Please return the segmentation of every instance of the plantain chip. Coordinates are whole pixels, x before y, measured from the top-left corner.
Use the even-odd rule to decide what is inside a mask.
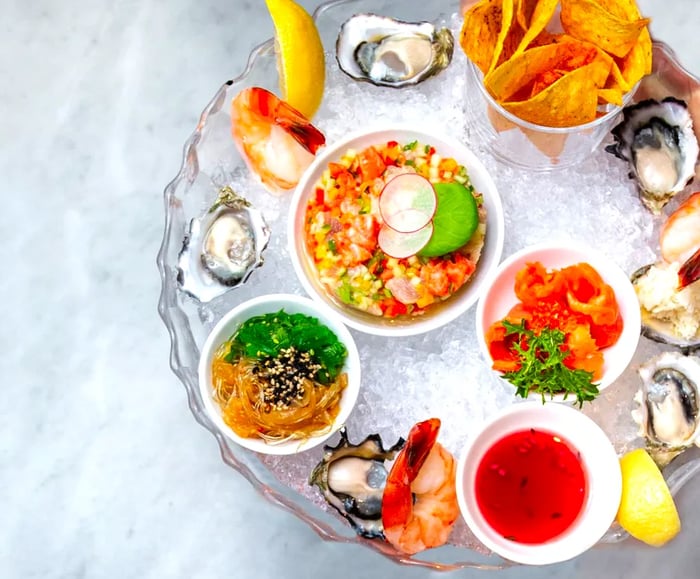
[[[611,0],[561,0],[561,22],[564,29],[567,33],[581,40],[592,42],[610,54],[619,57],[623,57],[628,54],[638,40],[641,32],[649,24],[649,19],[632,17],[621,17],[608,10],[602,3],[607,2],[610,7]],[[623,12],[618,6],[615,11]]]
[[[517,21],[524,30],[524,34],[518,46],[513,54],[515,56],[525,51],[528,47],[543,31],[552,18],[557,7],[559,0],[519,0],[517,17]],[[526,21],[526,25],[522,24]]]
[[[495,52],[503,18],[503,10],[500,0],[481,0],[475,4],[465,13],[463,25],[460,34],[460,44],[468,58],[485,74],[489,71]]]
[[[584,124],[596,118],[598,102],[598,89],[605,82],[610,72],[603,60],[598,59],[568,72],[531,98],[523,101],[508,101],[501,103],[504,108],[521,119],[538,125],[550,127],[566,127]]]
[[[623,106],[623,93],[621,89],[616,87],[609,88],[598,89],[599,102],[604,103],[609,103],[613,105],[619,106]]]
[[[596,60],[603,60],[598,49],[588,43],[584,43],[572,38],[570,41],[540,46],[528,50],[512,58],[484,77],[485,88],[500,102],[528,100],[567,74]]]
[[[638,40],[632,48],[629,53],[619,60],[618,64],[620,72],[629,90],[643,77],[651,73],[652,69],[652,41],[648,29],[644,28],[640,34]]]

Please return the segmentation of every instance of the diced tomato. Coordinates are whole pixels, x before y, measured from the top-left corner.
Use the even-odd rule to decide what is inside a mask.
[[[315,196],[316,204],[319,205],[323,205],[324,203],[324,190],[321,188],[317,188],[315,192]]]
[[[408,307],[391,296],[390,298],[387,298],[381,302],[380,306],[383,312],[384,316],[389,317],[395,317],[401,315],[405,315],[408,311]]]

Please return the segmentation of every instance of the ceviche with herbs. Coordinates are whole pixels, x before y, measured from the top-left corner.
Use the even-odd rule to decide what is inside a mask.
[[[407,143],[388,141],[359,151],[349,150],[336,162],[330,162],[315,186],[306,206],[305,221],[305,242],[321,283],[331,295],[344,304],[371,314],[389,318],[420,315],[433,305],[449,298],[468,282],[476,269],[486,235],[486,211],[481,194],[474,190],[465,167],[452,158],[441,156],[432,145],[415,141]]]

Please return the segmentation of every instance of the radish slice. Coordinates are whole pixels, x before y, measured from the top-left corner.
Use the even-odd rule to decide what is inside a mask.
[[[399,259],[409,257],[418,253],[427,244],[433,233],[433,224],[430,222],[423,227],[416,231],[408,232],[400,232],[384,224],[380,229],[378,235],[378,242],[379,246],[384,253],[390,257]]]
[[[415,173],[405,173],[396,176],[387,183],[383,189],[379,198],[379,209],[384,223],[396,231],[404,233],[415,232],[427,225],[433,217],[437,207],[437,196],[433,187],[429,180]]]

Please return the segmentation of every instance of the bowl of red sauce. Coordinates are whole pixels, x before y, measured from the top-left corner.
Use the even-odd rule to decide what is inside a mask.
[[[414,335],[429,331],[454,320],[476,303],[482,287],[499,262],[503,245],[504,218],[501,202],[493,180],[477,157],[461,142],[428,129],[405,126],[388,126],[357,132],[326,146],[306,171],[292,196],[288,229],[289,252],[297,276],[310,297],[334,310],[348,326],[369,334],[392,336]]]
[[[540,565],[564,561],[579,555],[600,540],[615,519],[621,496],[622,483],[618,458],[612,444],[600,427],[583,413],[567,405],[523,402],[509,407],[488,421],[462,452],[457,469],[457,493],[461,514],[474,535],[487,547],[504,558],[518,563]]]
[[[641,317],[634,288],[627,274],[611,259],[586,245],[544,244],[527,247],[506,258],[485,285],[476,310],[477,338],[482,355],[496,372],[514,385],[518,395],[546,400],[577,402],[589,401],[618,378],[629,364],[637,348],[641,327]],[[583,401],[576,393],[558,389],[564,379],[561,374],[542,386],[536,385],[520,372],[524,365],[524,356],[517,348],[528,350],[530,342],[529,331],[531,336],[554,336],[561,341],[561,365],[572,371],[589,373],[589,385],[583,389]],[[548,355],[544,347],[539,358],[544,361]],[[516,332],[514,326],[521,326]]]

